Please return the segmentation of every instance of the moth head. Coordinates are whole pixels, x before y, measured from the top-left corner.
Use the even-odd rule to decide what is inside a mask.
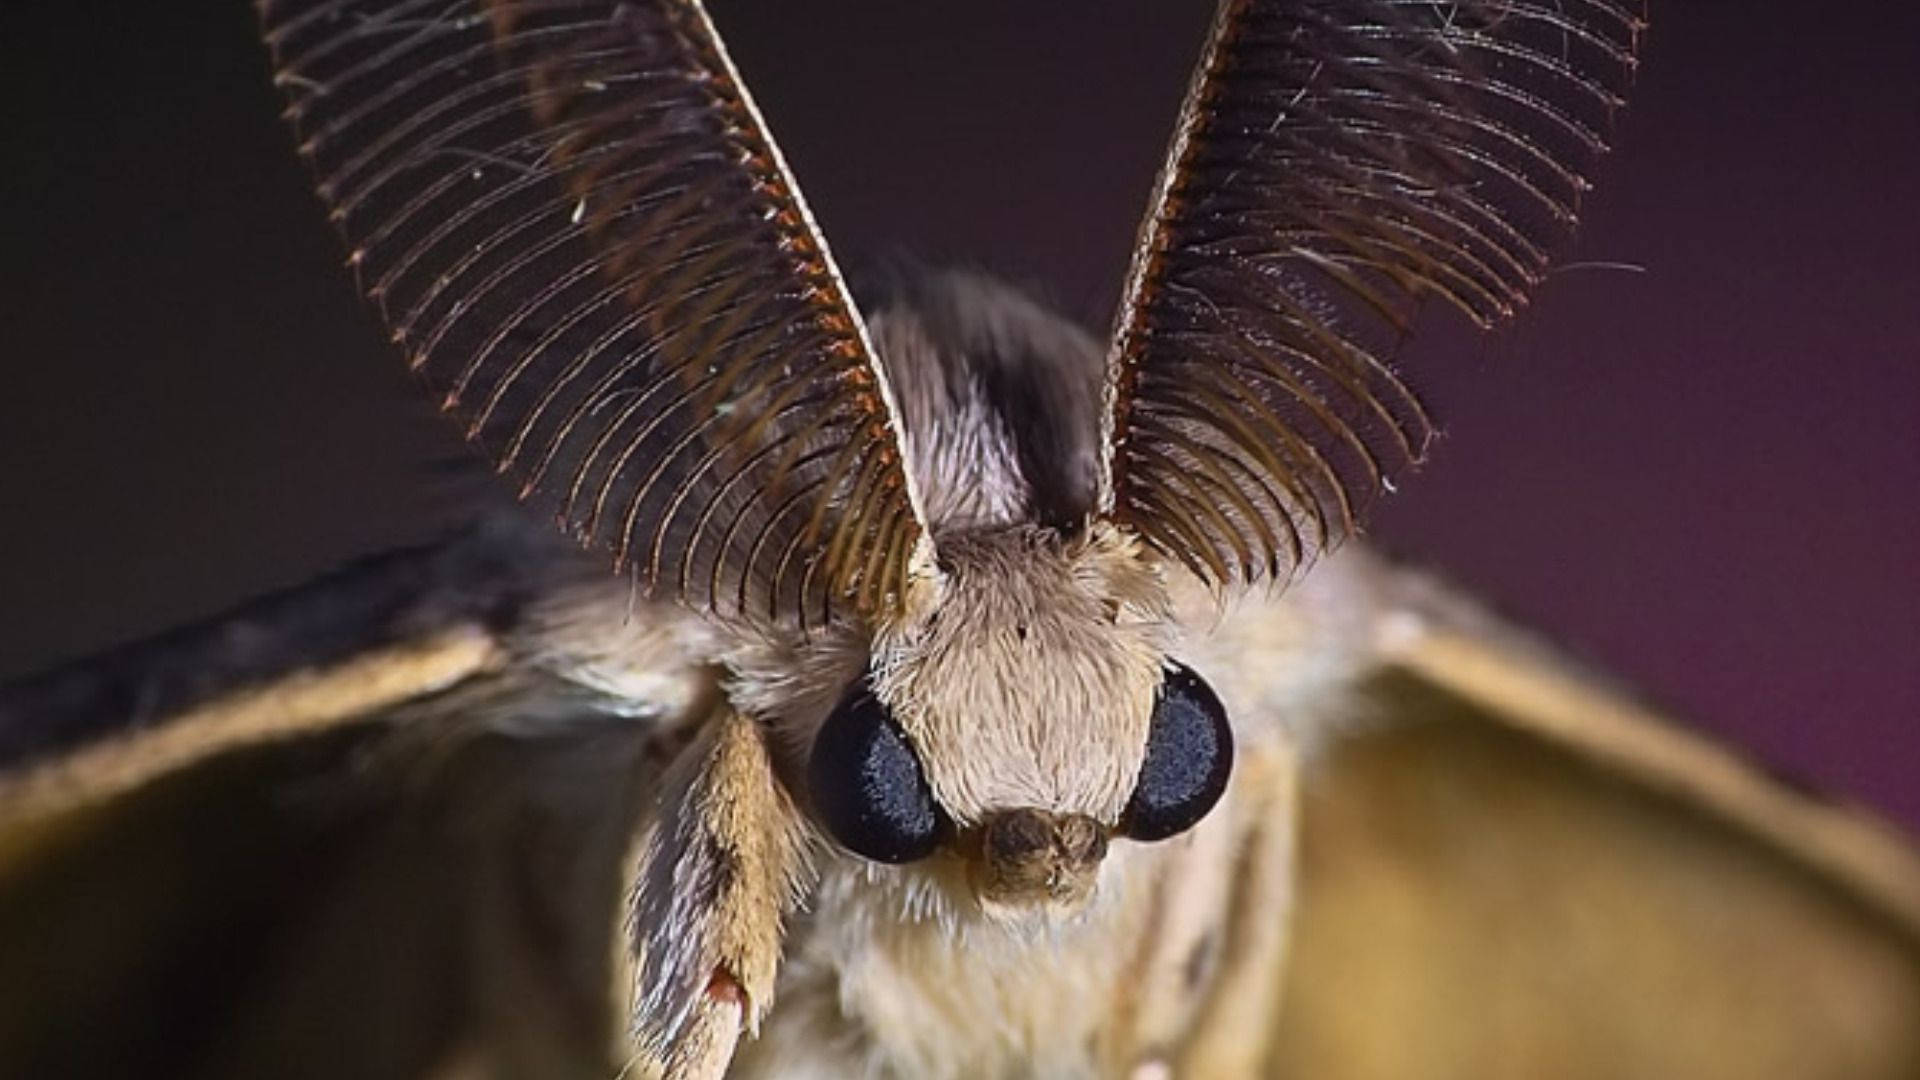
[[[818,730],[809,754],[808,787],[819,822],[843,847],[878,862],[913,863],[943,850],[958,858],[971,889],[987,909],[1076,908],[1089,898],[1111,839],[1158,840],[1183,832],[1201,819],[1224,791],[1233,756],[1226,712],[1198,674],[1167,658],[1168,615],[1165,587],[1158,568],[1124,530],[1097,523],[1076,537],[1037,527],[1004,528],[941,538],[939,571],[916,578],[901,614],[875,629],[871,668],[849,688]]]

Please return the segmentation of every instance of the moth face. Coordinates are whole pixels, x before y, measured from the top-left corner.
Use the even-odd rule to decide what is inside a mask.
[[[876,631],[870,673],[852,685],[822,725],[810,753],[809,788],[824,827],[853,852],[885,862],[912,862],[944,848],[961,857],[972,889],[988,908],[1076,907],[1088,898],[1111,838],[1158,840],[1187,829],[1209,810],[1224,788],[1233,750],[1224,711],[1199,676],[1167,659],[1165,587],[1133,543],[1112,527],[1096,526],[1083,538],[1064,542],[1049,530],[1024,527],[942,538],[939,572],[917,585],[903,615]]]

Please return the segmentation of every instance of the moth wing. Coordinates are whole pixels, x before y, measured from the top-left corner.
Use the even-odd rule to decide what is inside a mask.
[[[0,1076],[610,1076],[624,940],[617,932],[635,829],[661,770],[652,726],[592,713],[521,662],[490,661],[457,674],[413,663],[473,634],[497,643],[471,605],[493,608],[529,585],[525,570],[500,563],[514,544],[484,535],[420,553],[384,558],[150,646],[0,691],[0,716],[15,747],[47,742],[0,771]],[[239,684],[145,716],[124,707],[126,681],[165,703],[194,675],[223,667]]]
[[[1382,722],[1331,743],[1303,780],[1299,892],[1271,1075],[1319,1078],[1522,1077],[1912,1077],[1920,1068],[1920,861],[1904,839],[1866,816],[1792,789],[1498,627],[1439,624],[1409,645],[1364,688]]]

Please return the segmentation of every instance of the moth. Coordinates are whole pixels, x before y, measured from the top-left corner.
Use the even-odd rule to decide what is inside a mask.
[[[1920,1061],[1920,868],[1879,827],[1769,782],[1425,578],[1347,545],[1368,500],[1421,456],[1429,422],[1400,372],[1415,370],[1414,313],[1430,300],[1491,325],[1523,303],[1563,241],[1628,88],[1647,15],[1636,2],[1226,1],[1215,16],[1106,342],[980,275],[938,271],[847,285],[706,13],[690,2],[264,2],[260,19],[296,133],[357,278],[417,374],[534,513],[499,512],[442,545],[378,559],[193,632],[11,688],[0,701],[9,759],[0,779],[0,1070],[9,1075],[1332,1076],[1911,1076]]]

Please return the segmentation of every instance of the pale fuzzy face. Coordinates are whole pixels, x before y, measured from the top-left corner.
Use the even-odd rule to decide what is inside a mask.
[[[1088,817],[1111,827],[1125,807],[1141,768],[1156,691],[1161,682],[1167,622],[1164,585],[1133,541],[1109,526],[1096,525],[1085,536],[1064,542],[1047,530],[1017,527],[940,538],[940,571],[917,581],[900,616],[877,630],[872,643],[874,690],[907,735],[935,798],[963,832],[993,814],[1016,810]]]
[[[864,685],[909,747],[914,767],[946,824],[934,850],[895,866],[854,860],[868,884],[885,883],[904,911],[983,912],[1002,922],[1023,923],[1028,915],[1071,916],[1084,912],[1112,864],[1109,843],[1142,770],[1172,627],[1163,573],[1127,532],[1098,522],[1071,540],[1040,526],[1016,525],[942,535],[937,554],[911,578],[901,613],[867,630],[844,624],[806,639],[746,638],[727,657],[731,703],[767,723],[774,737],[776,766],[802,805],[812,807],[821,839],[861,851],[859,837],[837,836],[824,818],[812,768],[824,730]],[[858,782],[841,774],[825,781],[839,785]]]

